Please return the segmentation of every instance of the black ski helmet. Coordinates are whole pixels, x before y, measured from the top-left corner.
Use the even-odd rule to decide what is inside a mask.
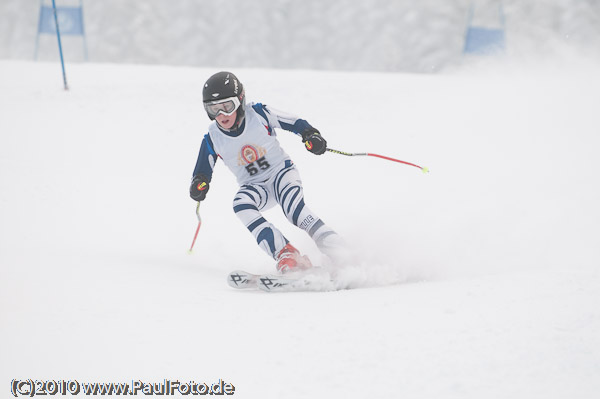
[[[204,85],[202,95],[203,93],[203,101],[206,111],[206,104],[215,101],[233,97],[237,97],[239,99],[240,105],[237,109],[237,114],[234,128],[240,127],[245,115],[245,94],[243,85],[233,73],[225,71],[221,71],[211,76]],[[213,120],[216,118],[207,113],[210,119]]]

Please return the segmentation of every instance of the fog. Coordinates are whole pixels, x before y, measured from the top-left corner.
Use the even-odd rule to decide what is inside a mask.
[[[574,53],[600,58],[600,0],[538,0],[534,1],[456,0],[441,1],[433,0],[410,1],[406,0],[302,0],[207,1],[191,0],[83,0],[86,35],[90,61],[95,62],[181,65],[208,67],[230,67],[377,71],[438,72],[464,63],[463,49],[469,21],[478,26],[505,29],[506,56],[536,59],[540,57],[572,58]],[[39,14],[39,2],[35,0],[1,0],[0,5],[0,59],[33,60]],[[67,62],[83,61],[83,41],[80,36],[62,37]],[[56,37],[43,34],[40,38],[39,60],[58,60]],[[77,5],[80,0],[57,0],[58,6]],[[472,8],[473,18],[468,18]]]

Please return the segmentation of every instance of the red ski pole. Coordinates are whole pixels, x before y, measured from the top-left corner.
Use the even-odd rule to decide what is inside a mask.
[[[429,169],[426,167],[422,167],[418,165],[408,162],[393,158],[377,154],[369,153],[350,153],[328,148],[325,150],[327,151],[338,154],[349,156],[369,156],[376,157],[396,162],[415,167],[420,169],[424,173],[428,173]]]
[[[196,210],[196,214],[198,219],[198,223],[196,231],[190,248],[188,252],[189,253],[191,254],[195,243],[202,223],[201,218],[199,211],[200,206],[200,202],[198,202],[197,205]]]

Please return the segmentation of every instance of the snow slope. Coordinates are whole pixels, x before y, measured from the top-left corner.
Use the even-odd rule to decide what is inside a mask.
[[[597,66],[584,64],[481,66],[439,76],[237,69],[250,98],[303,116],[321,130],[333,149],[377,152],[430,167],[428,176],[413,168],[377,159],[309,154],[292,134],[280,132],[281,141],[302,172],[307,203],[351,243],[357,259],[342,272],[350,290],[283,294],[233,291],[224,283],[227,272],[241,267],[254,272],[272,272],[273,266],[230,210],[236,183],[224,164],[218,164],[208,197],[201,207],[203,223],[193,256],[186,253],[196,228],[195,205],[186,192],[207,120],[201,106],[200,87],[213,70],[160,66],[66,65],[71,91],[62,91],[58,64],[1,61],[0,70],[0,392],[7,398],[12,378],[65,379],[84,381],[161,381],[165,378],[213,382],[221,378],[235,385],[235,398],[375,397],[464,398],[593,398],[600,389],[600,284],[599,135],[600,77]],[[303,233],[289,225],[276,208],[266,214],[301,249],[316,260],[318,251]]]

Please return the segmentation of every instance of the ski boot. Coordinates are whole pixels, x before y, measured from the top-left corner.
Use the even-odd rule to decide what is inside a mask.
[[[286,273],[291,271],[304,270],[313,267],[308,257],[301,255],[299,251],[289,243],[276,255],[277,264],[276,267],[280,273]]]

